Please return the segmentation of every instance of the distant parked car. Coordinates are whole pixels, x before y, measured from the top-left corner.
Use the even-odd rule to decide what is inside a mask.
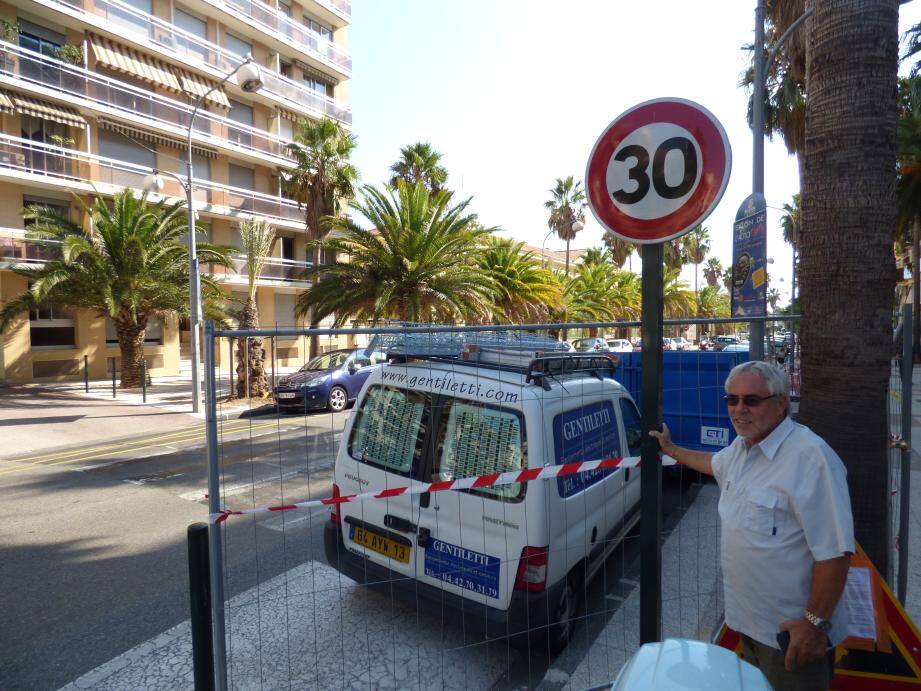
[[[721,352],[749,352],[750,346],[748,342],[742,342],[738,343],[730,343],[725,345],[721,350]]]
[[[591,337],[589,338],[578,339],[572,342],[572,344],[577,352],[603,352],[608,350],[607,343],[604,338],[596,337]]]
[[[740,344],[741,342],[738,337],[731,335],[718,335],[713,341],[716,350],[723,351],[726,346]]]
[[[625,339],[609,339],[607,342],[607,350],[614,352],[630,352],[634,349],[629,340]]]
[[[296,372],[281,378],[273,394],[279,409],[291,409],[306,410],[327,408],[334,412],[342,411],[356,398],[365,381],[377,365],[386,361],[385,353],[378,351],[367,351],[363,348],[354,350],[336,350],[317,356]]]
[[[690,347],[690,342],[683,337],[674,337],[670,339],[672,350],[686,350]]]

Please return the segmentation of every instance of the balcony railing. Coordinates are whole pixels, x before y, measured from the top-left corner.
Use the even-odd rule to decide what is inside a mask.
[[[165,51],[184,61],[196,61],[223,74],[229,73],[243,62],[243,58],[215,44],[176,27],[171,24],[117,0],[47,0],[86,13],[93,13],[118,26],[115,32],[130,31],[149,41]],[[265,67],[260,66],[263,79],[263,94],[304,109],[317,117],[328,116],[346,124],[351,124],[352,118],[350,109],[330,98],[306,87]]]
[[[8,135],[0,135],[0,173],[31,174],[69,182],[82,187],[87,183],[111,185],[116,188],[142,189],[145,176],[152,172],[150,168],[69,149]],[[236,216],[242,214],[275,219],[289,223],[303,222],[303,212],[295,202],[282,198],[202,180],[194,179],[194,196],[197,209],[220,215]],[[163,196],[184,200],[185,194],[179,182],[168,176],[164,178]]]
[[[351,3],[347,0],[316,0],[322,5],[326,7],[336,14],[344,18],[349,19],[351,16]]]
[[[56,241],[30,238],[12,235],[7,231],[0,230],[0,264],[42,264],[50,260],[61,258],[61,243]]]
[[[310,263],[271,257],[266,257],[261,270],[257,278],[261,280],[305,283],[310,281],[307,272],[311,265]],[[235,256],[233,260],[235,274],[246,280],[247,276],[247,268],[245,256]],[[216,271],[222,267],[215,267]]]
[[[173,136],[183,142],[193,107],[150,92],[14,45],[0,41],[0,76],[8,76],[56,90],[67,97],[72,104],[74,97],[88,101],[88,107],[98,104],[135,116],[141,116],[156,121],[155,130],[165,125],[180,129]],[[222,140],[224,144],[250,151],[260,156],[267,154],[293,162],[286,149],[287,141],[261,130],[200,110],[196,116],[195,132],[207,138]],[[222,142],[208,141],[219,146]]]
[[[256,26],[267,33],[277,35],[285,43],[293,44],[303,52],[316,58],[346,75],[351,75],[352,60],[349,53],[311,29],[280,11],[258,0],[205,0],[208,4],[238,16],[241,20]]]

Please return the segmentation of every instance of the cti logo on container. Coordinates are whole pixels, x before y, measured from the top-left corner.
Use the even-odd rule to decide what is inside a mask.
[[[715,446],[728,446],[729,442],[729,432],[728,428],[701,426],[701,444]]]

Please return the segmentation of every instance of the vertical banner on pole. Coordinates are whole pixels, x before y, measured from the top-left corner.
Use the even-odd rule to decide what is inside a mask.
[[[598,139],[590,155],[585,176],[589,206],[600,225],[628,242],[642,245],[642,377],[640,402],[644,435],[641,454],[640,642],[661,641],[661,469],[658,444],[647,432],[662,428],[663,243],[687,233],[710,215],[724,193],[731,172],[731,150],[724,128],[708,110],[693,102],[681,99],[656,99],[632,107],[609,124]]]
[[[767,279],[766,248],[766,206],[764,196],[758,192],[746,198],[738,209],[733,227],[733,250],[731,296],[731,315],[735,317],[766,316]]]

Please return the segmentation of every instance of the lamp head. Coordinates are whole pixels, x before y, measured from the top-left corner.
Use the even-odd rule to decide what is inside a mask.
[[[237,81],[243,91],[248,93],[252,93],[261,89],[263,85],[260,69],[257,64],[253,61],[251,56],[248,56],[247,61],[240,66],[237,71]]]
[[[148,193],[160,194],[164,187],[164,182],[162,176],[155,170],[144,177],[143,184],[143,189]]]
[[[572,225],[571,227],[573,232],[578,232],[584,229],[584,224],[580,221],[576,220]]]

